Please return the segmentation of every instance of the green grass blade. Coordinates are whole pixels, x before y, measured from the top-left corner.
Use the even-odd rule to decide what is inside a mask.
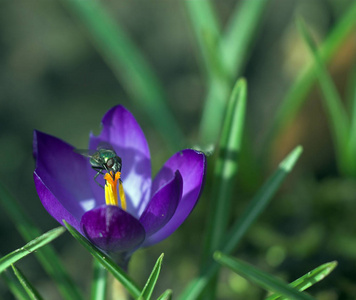
[[[238,161],[245,117],[247,93],[246,81],[240,78],[237,82],[232,92],[224,120],[223,129],[219,147],[219,155],[215,167],[213,184],[210,199],[210,214],[208,226],[206,233],[206,242],[204,252],[204,264],[211,257],[213,253],[221,243],[221,238],[225,234],[228,225],[232,194],[233,187],[238,168]]]
[[[334,141],[334,147],[335,147],[338,164],[341,171],[348,172],[347,168],[351,164],[347,161],[348,155],[348,150],[346,146],[348,144],[349,134],[349,122],[345,109],[342,105],[342,100],[323,62],[318,53],[317,48],[303,20],[299,18],[297,22],[298,29],[304,41],[313,57],[315,66],[322,92],[324,96],[323,99],[324,106],[328,117],[329,123]]]
[[[104,267],[125,287],[132,297],[137,298],[140,296],[141,292],[140,290],[131,278],[107,255],[98,249],[85,238],[74,228],[70,225],[64,220],[63,221],[65,225],[68,230],[77,241],[87,250],[88,250],[91,255]]]
[[[223,57],[223,61],[227,71],[231,78],[232,79],[242,75],[242,71],[249,57],[250,49],[251,45],[254,40],[266,6],[269,0],[261,0],[259,1],[243,1],[237,4],[235,10],[230,18],[223,36],[221,46],[221,50]]]
[[[77,287],[69,276],[53,247],[49,245],[35,252],[35,255],[48,275],[54,280],[63,298],[67,300],[84,299]],[[0,182],[0,204],[9,216],[15,226],[25,241],[29,241],[38,237],[41,233],[39,229],[34,224],[25,213],[22,208],[14,198],[10,194],[6,188]]]
[[[353,73],[352,84],[353,86],[350,93],[351,93],[352,102],[351,105],[351,121],[349,137],[349,148],[348,146],[349,153],[349,157],[356,153],[356,62],[354,68]],[[356,175],[356,159],[354,159],[350,161],[353,174]]]
[[[232,80],[228,78],[228,74],[224,68],[220,48],[221,39],[220,26],[214,9],[210,0],[203,1],[197,0],[186,0],[185,3],[198,44],[200,52],[200,56],[206,75],[209,88],[205,104],[202,118],[200,126],[201,143],[206,146],[211,143],[215,143],[217,137],[220,132],[220,127],[222,117],[229,94],[231,90]]]
[[[231,210],[231,200],[233,193],[233,188],[238,169],[238,158],[240,155],[240,149],[243,131],[245,117],[247,93],[246,81],[240,78],[235,85],[230,98],[226,111],[219,147],[219,155],[215,167],[213,184],[210,199],[210,209],[207,230],[205,234],[205,244],[202,263],[204,267],[212,257],[213,252],[217,249],[227,229]],[[204,298],[215,299],[216,279],[210,281],[209,288],[205,293]]]
[[[210,264],[206,271],[198,277],[190,281],[189,285],[187,286],[179,296],[178,300],[193,300],[200,299],[200,297],[205,288],[207,287],[210,282],[211,278],[212,278],[216,275],[219,268],[218,264],[214,263],[213,263],[211,264]]]
[[[197,41],[205,71],[207,72],[207,77],[211,79],[217,76],[219,68],[219,56],[216,50],[220,40],[220,25],[217,18],[215,10],[210,0],[201,1],[199,0],[186,0],[184,2],[187,11],[190,18],[192,27]]]
[[[222,265],[229,268],[236,273],[250,281],[251,281],[260,286],[268,291],[273,291],[290,299],[301,300],[310,300],[315,299],[307,294],[302,293],[280,280],[242,261],[223,254],[223,253],[217,251],[214,255],[214,259]]]
[[[172,294],[173,294],[172,290],[168,290],[170,289],[167,290],[161,295],[156,299],[159,300],[171,300],[172,298]]]
[[[224,253],[230,254],[236,247],[236,246],[252,224],[264,210],[279,188],[286,176],[290,173],[302,152],[302,147],[298,146],[280,163],[278,168],[275,172],[259,190],[246,209],[240,218],[235,222],[226,238],[222,248],[221,248]]]
[[[311,64],[306,66],[289,89],[278,110],[272,124],[266,139],[266,143],[271,143],[273,138],[293,119],[303,104],[306,97],[316,78],[315,69],[315,64]],[[353,29],[356,22],[356,2],[351,2],[349,8],[345,10],[345,13],[335,26],[319,49],[320,57],[323,63],[327,63],[336,53]]]
[[[158,259],[146,283],[143,289],[139,299],[142,300],[148,300],[150,299],[155,286],[159,276],[161,268],[162,262],[164,256],[163,252]]]
[[[229,95],[232,89],[232,85],[230,82],[213,80],[209,85],[209,88],[205,103],[203,110],[202,117],[200,124],[200,133],[199,131],[200,139],[200,143],[205,146],[215,145],[217,141],[219,133],[221,132],[221,128],[222,120],[228,99]]]
[[[302,147],[298,146],[280,163],[279,168],[275,172],[260,189],[256,195],[249,204],[242,215],[233,225],[220,247],[224,253],[229,254],[236,249],[237,246],[241,239],[252,224],[262,212],[273,197],[287,175],[291,171],[302,152]],[[182,293],[179,298],[181,300],[190,300],[197,299],[206,286],[210,283],[211,278],[215,275],[219,268],[218,264],[212,263],[208,265],[198,278],[194,279]]]
[[[24,289],[27,293],[31,300],[41,300],[43,299],[39,293],[34,287],[28,280],[20,270],[13,265],[12,264],[12,268],[14,272],[20,283]]]
[[[42,235],[38,237],[24,246],[8,254],[0,259],[0,273],[13,264],[24,257],[30,254],[36,250],[44,246],[52,241],[64,233],[65,230],[62,226],[57,228],[53,229]]]
[[[106,269],[95,259],[93,261],[93,278],[91,288],[91,300],[104,300],[106,299],[107,291],[107,280],[108,274]]]
[[[104,7],[103,2],[97,1],[67,0],[61,0],[84,25],[88,32],[94,44],[106,61],[130,97],[141,110],[147,115],[158,130],[174,148],[178,148],[180,143],[183,139],[183,135],[173,115],[167,105],[168,101],[164,95],[163,88],[157,77],[139,50],[128,37],[124,31],[113,19]]]
[[[216,142],[219,134],[221,130],[220,126],[223,122],[224,113],[231,89],[235,81],[242,73],[244,65],[247,61],[250,47],[255,37],[261,16],[268,1],[269,0],[263,0],[259,1],[244,1],[237,5],[231,17],[223,36],[216,35],[215,40],[215,47],[212,47],[211,43],[207,43],[207,56],[210,62],[210,77],[209,88],[205,102],[200,128],[200,137],[202,144],[207,145]],[[194,1],[204,3],[205,1]],[[210,52],[214,53],[209,55]]]
[[[300,291],[303,291],[318,282],[322,280],[327,276],[334,270],[337,265],[337,261],[333,261],[333,262],[326,263],[318,267],[304,275],[298,279],[289,284],[292,287]],[[265,300],[287,300],[286,298],[275,294],[270,296]]]
[[[1,276],[2,278],[13,295],[17,300],[28,300],[30,299],[26,292],[24,291],[17,278],[7,270],[6,271],[1,273]]]

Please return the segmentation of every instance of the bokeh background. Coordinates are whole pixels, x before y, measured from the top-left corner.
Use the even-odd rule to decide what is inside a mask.
[[[301,15],[309,25],[317,42],[324,39],[353,0],[271,0],[266,7],[258,32],[249,52],[243,75],[248,81],[248,103],[246,121],[246,132],[250,148],[248,164],[241,164],[233,199],[233,216],[237,218],[264,180],[289,151],[299,144],[303,145],[304,153],[292,174],[258,221],[248,232],[235,255],[290,282],[326,261],[338,260],[339,266],[330,276],[309,291],[319,299],[356,299],[356,180],[338,173],[330,132],[321,103],[321,95],[316,85],[308,95],[306,103],[295,119],[273,140],[272,151],[266,151],[264,136],[287,89],[311,57],[295,27],[295,15]],[[101,54],[93,44],[89,34],[64,1],[2,0],[0,4],[0,179],[40,228],[44,232],[58,225],[43,208],[36,193],[33,182],[32,133],[37,129],[61,138],[78,148],[86,148],[89,132],[100,133],[100,120],[108,108],[121,103],[133,113],[145,132],[151,150],[154,174],[158,171],[163,162],[179,149],[172,149],[152,123],[147,111],[131,99]],[[162,84],[171,110],[186,138],[178,142],[183,147],[199,146],[199,127],[207,89],[207,82],[202,70],[196,39],[183,1],[164,0],[146,1],[111,1],[102,2],[151,65]],[[164,263],[157,290],[157,295],[168,287],[178,294],[197,273],[208,207],[208,200],[215,158],[212,154],[208,159],[209,169],[206,188],[197,208],[180,229],[164,242],[135,254],[130,266],[130,275],[143,285],[157,257],[164,251]],[[91,256],[67,233],[53,243],[77,284],[88,293],[91,276]],[[356,29],[345,41],[328,67],[342,96],[347,102],[350,97],[355,76]],[[265,292],[230,272],[223,269],[218,289],[218,299],[261,299]],[[61,299],[55,287],[32,255],[17,264],[46,299]],[[25,244],[4,209],[0,207],[0,254],[3,255]],[[222,26],[226,24],[234,8],[240,1],[213,1]],[[0,299],[13,299],[6,286],[0,281]]]

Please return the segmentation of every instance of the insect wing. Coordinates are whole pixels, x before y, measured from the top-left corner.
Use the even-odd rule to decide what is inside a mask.
[[[97,147],[97,150],[111,150],[115,152],[116,153],[112,145],[106,142],[100,142]]]
[[[75,152],[84,156],[87,157],[91,158],[91,157],[95,156],[95,155],[97,152],[97,150],[87,149],[74,149],[74,153]]]

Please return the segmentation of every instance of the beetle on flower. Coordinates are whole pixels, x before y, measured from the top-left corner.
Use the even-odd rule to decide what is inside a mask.
[[[97,136],[90,134],[89,149],[96,150],[101,143],[109,143],[123,162],[121,172],[110,172],[98,177],[99,184],[93,179],[96,171],[92,169],[88,159],[74,151],[74,147],[57,138],[38,131],[34,131],[34,156],[36,160],[36,168],[34,172],[34,179],[37,192],[44,207],[57,221],[63,225],[63,219],[71,225],[96,246],[109,253],[121,253],[128,256],[140,247],[146,247],[157,243],[168,237],[179,227],[192,211],[202,191],[206,169],[206,158],[203,153],[190,149],[183,150],[170,157],[152,181],[151,174],[151,165],[149,148],[142,130],[130,112],[121,106],[116,106],[108,111],[103,118],[102,123],[103,127],[101,133]]]

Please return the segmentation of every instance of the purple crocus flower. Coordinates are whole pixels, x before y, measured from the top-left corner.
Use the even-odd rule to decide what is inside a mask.
[[[38,131],[34,131],[34,156],[36,160],[36,168],[34,172],[34,180],[38,194],[45,209],[61,224],[65,220],[96,246],[109,253],[117,252],[128,255],[140,247],[145,247],[158,243],[173,233],[183,222],[191,212],[197,202],[202,190],[206,168],[206,159],[203,153],[189,149],[178,152],[167,161],[152,182],[151,175],[151,164],[148,144],[140,127],[130,112],[121,106],[116,106],[107,112],[102,121],[103,129],[99,136],[90,135],[89,149],[95,149],[104,142],[110,144],[122,161],[122,168],[121,173],[106,173],[105,179],[101,176],[96,177],[100,184],[105,187],[105,191],[94,180],[97,171],[93,170],[87,158],[75,152],[73,147],[59,139]],[[113,201],[117,203],[112,205]]]

